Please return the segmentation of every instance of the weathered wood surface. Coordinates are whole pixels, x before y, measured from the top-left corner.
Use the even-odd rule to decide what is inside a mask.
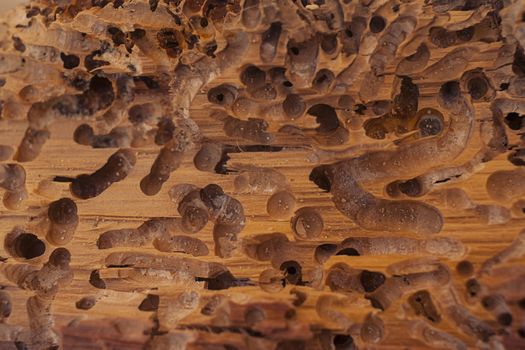
[[[137,227],[149,218],[178,216],[176,205],[171,202],[168,192],[174,184],[189,183],[202,187],[212,183],[217,184],[243,204],[247,224],[238,237],[241,241],[249,236],[282,231],[291,241],[295,240],[289,220],[274,220],[265,212],[268,195],[248,194],[234,194],[233,176],[197,171],[192,162],[198,147],[185,153],[183,164],[171,176],[156,196],[145,196],[138,185],[148,172],[158,153],[160,147],[154,144],[137,148],[137,161],[131,173],[122,181],[113,184],[99,196],[86,200],[76,200],[80,221],[73,240],[65,246],[70,251],[74,280],[70,285],[60,288],[52,304],[55,328],[63,334],[63,349],[140,349],[149,338],[154,312],[139,311],[138,306],[148,294],[158,294],[161,298],[176,294],[179,290],[198,290],[201,300],[199,307],[177,324],[176,330],[197,334],[196,340],[188,344],[188,349],[223,349],[221,343],[247,349],[243,315],[230,314],[231,330],[224,325],[212,327],[212,317],[199,313],[207,297],[223,293],[233,302],[240,304],[265,303],[278,306],[276,312],[271,313],[266,327],[278,330],[286,325],[297,331],[297,338],[302,337],[305,329],[330,329],[337,332],[345,332],[339,324],[320,319],[315,308],[319,295],[334,294],[327,285],[320,289],[288,285],[278,293],[266,293],[257,285],[231,288],[221,291],[207,291],[202,283],[196,282],[183,288],[116,282],[106,289],[97,289],[89,283],[90,273],[101,268],[101,277],[108,278],[117,274],[116,269],[103,268],[107,254],[123,251],[135,251],[167,256],[179,253],[160,253],[152,247],[98,249],[96,242],[101,233],[115,229]],[[26,185],[29,196],[20,210],[1,209],[0,214],[0,232],[5,235],[18,225],[44,239],[46,233],[47,207],[52,200],[71,196],[68,183],[53,182],[54,177],[91,173],[102,166],[115,149],[96,149],[74,143],[73,134],[80,121],[62,119],[49,126],[51,136],[35,160],[22,163],[27,174]],[[297,207],[314,206],[324,219],[324,229],[320,237],[296,244],[310,247],[312,256],[316,246],[322,243],[339,243],[345,238],[359,236],[371,237],[394,236],[423,238],[417,234],[405,232],[398,233],[376,232],[362,229],[334,207],[330,193],[321,191],[309,178],[310,171],[316,164],[311,162],[313,140],[306,138],[276,133],[280,123],[271,123],[269,131],[276,134],[275,145],[286,146],[282,151],[258,153],[246,152],[232,153],[227,165],[244,164],[273,168],[285,175],[297,200]],[[432,200],[432,193],[420,199],[436,206],[444,217],[444,226],[436,237],[451,237],[459,240],[469,249],[466,258],[478,269],[483,262],[511,244],[525,226],[525,216],[514,215],[506,224],[487,225],[471,210],[450,209]],[[205,95],[209,88],[224,82],[239,82],[240,64],[201,90],[191,105],[190,116],[198,125],[203,136],[224,143],[243,145],[248,142],[224,136],[221,122],[209,117],[210,105]],[[402,311],[406,296],[379,315],[385,323],[386,337],[379,345],[361,345],[371,349],[427,349],[429,345],[408,336],[407,323]],[[213,255],[212,223],[193,236],[207,243],[211,253],[199,260],[224,263],[235,277],[248,278],[256,284],[262,271],[270,267],[270,263],[250,259],[239,249],[228,260]],[[516,169],[507,159],[507,152],[484,164],[468,179],[438,188],[462,188],[475,204],[495,204],[486,191],[487,179],[494,171]],[[525,294],[525,290],[495,289],[494,294],[502,290],[512,311],[513,323],[506,329],[510,334],[501,338],[507,349],[525,349],[525,342],[518,339],[517,330],[524,327],[525,313],[517,304]],[[345,263],[357,269],[386,272],[387,266],[409,258],[405,256],[340,256],[332,256],[322,267],[326,271],[336,263]],[[452,164],[436,164],[437,167],[459,165],[471,159],[481,147],[479,126],[491,119],[490,102],[475,102],[475,129],[467,148]],[[12,297],[13,310],[6,324],[28,326],[26,299],[34,293],[22,290],[2,277],[1,283]],[[504,285],[525,273],[524,257],[497,266],[496,273],[479,279],[486,286]],[[27,126],[27,120],[4,119],[0,121],[0,144],[18,147]],[[473,44],[483,53],[470,60],[467,69],[491,68],[502,42]],[[415,80],[420,90],[419,108],[429,107],[440,108],[435,99],[443,81],[429,82]],[[375,310],[362,295],[350,307],[339,310],[358,325],[368,313]],[[385,79],[374,100],[392,99],[397,60],[387,65]],[[436,327],[459,338],[470,348],[482,348],[480,343],[460,331],[446,316]],[[291,307],[293,288],[307,293],[308,299],[287,320],[278,311],[284,307],[278,301]],[[454,271],[458,260],[439,259],[451,269],[453,284],[462,296],[465,292],[465,279]],[[469,304],[463,302],[473,314],[487,321],[496,329],[501,328],[480,303]],[[349,141],[339,148],[375,142],[360,131],[350,131]],[[258,57],[257,42],[253,43],[242,62],[264,66]],[[97,302],[91,310],[79,310],[74,304],[84,296],[93,296]],[[431,6],[424,6],[418,17],[418,27],[422,27],[434,17]],[[366,184],[366,189],[377,196],[384,197],[384,187],[390,180]],[[323,66],[338,72],[347,65],[341,60],[324,60]],[[456,47],[432,50],[430,66]],[[45,254],[30,263],[37,266],[46,261],[53,248],[48,242]],[[466,11],[451,11],[449,23],[467,18]],[[315,118],[305,118],[298,123],[304,128],[316,128]],[[361,85],[356,83],[345,90],[348,95],[357,96]],[[7,258],[4,264],[14,263],[15,259],[1,246],[0,256]],[[280,53],[272,64],[284,63],[285,46],[282,42]],[[511,144],[519,144],[519,135],[506,129]],[[5,342],[2,348],[13,349],[13,343]],[[396,148],[388,139],[388,149]],[[45,191],[41,190],[45,183],[51,187]],[[303,270],[310,269],[313,265],[303,265]],[[502,203],[509,209],[513,203]],[[498,96],[505,97],[505,92],[498,92]],[[367,71],[362,71],[359,82]],[[17,85],[6,85],[14,90]]]

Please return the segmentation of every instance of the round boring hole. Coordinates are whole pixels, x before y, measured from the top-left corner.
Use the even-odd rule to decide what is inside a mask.
[[[504,120],[508,127],[512,130],[520,130],[522,126],[523,122],[523,116],[521,116],[517,113],[515,112],[511,112],[506,115],[506,116]]]
[[[336,255],[356,256],[358,256],[360,255],[358,251],[356,249],[352,248],[344,248],[336,253]]]
[[[500,325],[505,326],[509,326],[512,324],[513,318],[511,314],[509,313],[503,313],[499,315],[498,314],[497,320]]]
[[[369,24],[370,30],[373,33],[378,33],[382,31],[383,31],[386,26],[386,20],[381,16],[380,16],[377,15],[372,17]]]
[[[406,181],[398,183],[398,187],[401,192],[408,196],[413,197],[420,195],[422,191],[422,187],[420,183],[417,179],[411,179]]]
[[[41,240],[35,235],[30,233],[22,233],[15,239],[14,246],[14,251],[18,257],[21,257],[25,259],[30,259],[38,257],[44,254],[46,249],[45,243]]]
[[[439,94],[446,102],[450,101],[459,97],[461,93],[460,90],[460,86],[458,82],[456,81],[450,81],[445,83],[440,87]]]
[[[468,276],[472,275],[474,271],[474,267],[472,263],[471,262],[467,260],[462,260],[464,261],[460,261],[456,266],[456,271],[462,276]]]
[[[353,344],[353,338],[349,335],[339,334],[335,334],[333,341],[334,346],[335,344],[335,349],[338,350],[346,349],[349,345]]]
[[[474,100],[478,100],[484,97],[486,94],[488,90],[488,84],[486,80],[482,77],[478,76],[473,78],[468,81],[467,86],[468,91],[471,96]]]
[[[289,261],[283,262],[280,267],[280,270],[285,272],[286,274],[286,278],[285,276],[286,281],[290,283],[291,284],[298,284],[301,282],[302,272],[301,274],[302,269],[300,264],[295,261],[291,260]]]

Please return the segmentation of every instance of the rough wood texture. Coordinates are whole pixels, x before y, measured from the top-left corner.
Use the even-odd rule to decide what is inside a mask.
[[[525,348],[525,219],[522,119],[525,112],[525,60],[521,1],[288,1],[35,0],[2,16],[0,23],[0,186],[5,190],[0,225],[5,244],[1,247],[0,349],[338,349],[520,349]]]

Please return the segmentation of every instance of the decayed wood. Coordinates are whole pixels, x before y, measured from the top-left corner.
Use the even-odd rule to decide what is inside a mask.
[[[275,1],[35,0],[1,17],[0,24],[0,184],[4,195],[0,218],[4,241],[0,251],[0,349],[69,349],[385,349],[517,349],[525,347],[524,184],[522,129],[525,63],[521,1],[496,2],[434,1]]]

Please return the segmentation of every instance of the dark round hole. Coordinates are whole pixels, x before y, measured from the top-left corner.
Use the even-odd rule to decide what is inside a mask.
[[[285,312],[284,317],[285,319],[290,320],[295,319],[297,315],[295,309],[289,309]]]
[[[503,91],[507,90],[510,84],[508,83],[501,83],[500,86],[500,90]]]
[[[334,336],[333,343],[334,344],[336,349],[344,349],[344,347],[348,346],[352,344],[353,344],[353,338],[349,335],[339,334],[337,334]]]
[[[411,179],[406,181],[398,183],[399,190],[403,193],[408,196],[413,197],[420,195],[422,191],[422,187],[420,183],[417,179]]]
[[[357,256],[360,256],[359,252],[356,249],[352,248],[345,248],[336,253],[336,255]]]
[[[16,349],[19,350],[27,350],[29,349],[27,345],[24,342],[20,341],[15,341],[14,344]]]
[[[476,279],[469,279],[466,283],[466,287],[468,292],[470,296],[474,297],[475,296],[479,293],[481,289],[481,285],[479,283]]]
[[[92,297],[84,297],[76,302],[75,304],[77,309],[84,310],[88,310],[92,308],[96,303],[96,299]]]
[[[523,48],[519,45],[518,45],[515,52],[513,61],[512,68],[513,73],[521,77],[525,75],[525,53]]]
[[[456,266],[456,271],[462,276],[470,276],[474,272],[474,268],[473,264],[470,261],[466,260],[462,260],[464,261],[460,261]]]
[[[318,78],[317,76],[316,83],[319,84],[327,80],[328,78],[326,74],[321,74]]]
[[[78,67],[80,63],[80,59],[78,56],[74,55],[68,55],[64,53],[61,52],[60,56],[62,61],[63,61],[63,67],[66,69],[72,69]]]
[[[433,117],[429,117],[427,118],[421,118],[419,122],[418,123],[418,127],[420,130],[421,135],[425,137],[428,136],[432,136],[440,134],[443,129],[443,125],[441,119]]]
[[[319,166],[312,169],[312,170],[309,176],[309,180],[313,182],[321,189],[325,191],[329,192],[331,188],[331,183],[328,174],[328,170],[327,166]]]
[[[369,300],[370,300],[371,304],[372,307],[378,309],[382,311],[384,311],[384,307],[379,300],[375,299],[376,298],[364,297]]]
[[[290,50],[290,52],[294,55],[299,55],[299,48],[295,47],[291,47]]]
[[[336,35],[324,35],[321,40],[321,49],[325,52],[329,54],[331,54],[335,52],[338,44]]]
[[[44,254],[46,248],[45,243],[41,240],[35,235],[30,233],[22,233],[15,239],[14,248],[15,253],[20,257],[27,259],[35,258]]]
[[[225,84],[223,84],[212,88],[208,91],[207,96],[209,102],[220,105],[229,105],[234,102],[235,96],[235,89]]]
[[[481,77],[475,77],[471,79],[470,79],[467,84],[467,88],[469,93],[474,100],[478,100],[485,96],[488,90],[488,84],[486,80]]]
[[[241,72],[240,79],[243,84],[250,88],[260,87],[264,85],[266,80],[266,72],[254,65],[249,65]]]
[[[101,289],[105,289],[106,287],[106,283],[101,279],[99,270],[93,270],[90,275],[89,282],[90,284],[96,288]]]
[[[316,120],[319,125],[316,129],[316,131],[322,134],[330,133],[334,131],[339,127],[340,123],[334,108],[332,106],[325,104],[316,104],[309,108],[307,112],[310,115],[315,116]]]
[[[497,319],[499,324],[503,326],[509,326],[512,324],[513,318],[511,314],[509,313],[505,313],[498,315]]]
[[[360,282],[366,292],[372,292],[374,291],[382,285],[383,285],[386,279],[385,275],[382,273],[373,271],[363,270],[361,273],[360,278]]]
[[[287,80],[288,81],[284,81],[283,84],[283,86],[288,87],[293,87],[293,83],[291,83],[291,82]]]
[[[456,81],[451,81],[444,83],[441,87],[439,93],[444,100],[450,100],[456,98],[460,96],[460,86],[458,82]]]
[[[285,271],[286,275],[285,280],[291,284],[298,284],[301,282],[302,272],[301,274],[302,269],[301,265],[297,262],[292,260],[284,262],[283,262],[280,267],[280,271]]]
[[[208,20],[204,17],[202,18],[201,18],[200,22],[200,26],[204,28],[208,26]]]
[[[521,328],[517,330],[518,334],[521,338],[525,338],[525,328]]]
[[[371,19],[369,24],[370,30],[373,33],[378,33],[382,31],[383,31],[386,26],[386,20],[381,16],[373,16]]]
[[[355,113],[359,114],[360,115],[364,115],[364,114],[367,109],[366,105],[362,104],[357,104],[354,109]]]
[[[505,122],[511,130],[520,130],[522,126],[523,118],[523,116],[520,116],[518,113],[514,112],[509,112],[505,118]]]
[[[493,297],[489,296],[485,296],[481,301],[482,306],[486,309],[489,310],[493,309],[495,306],[495,301]]]
[[[77,219],[77,207],[74,201],[69,198],[62,198],[58,200],[51,203],[48,208],[48,217],[52,222],[62,224],[67,224],[72,222]]]

